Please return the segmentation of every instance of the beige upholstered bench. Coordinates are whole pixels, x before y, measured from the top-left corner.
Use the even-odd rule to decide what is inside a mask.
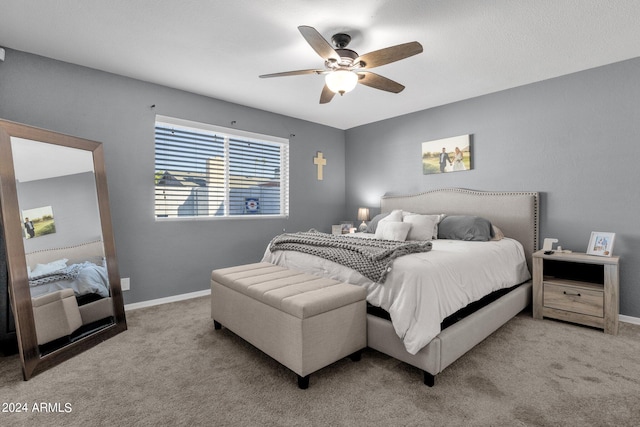
[[[69,336],[75,331],[82,326],[82,320],[78,305],[73,290],[68,288],[39,296],[32,299],[32,304],[38,344],[41,345],[63,337]]]
[[[113,305],[113,301],[111,297],[107,297],[85,304],[79,306],[79,309],[83,325],[87,325],[91,323],[99,321],[114,316]]]
[[[298,386],[303,389],[308,387],[310,374],[349,355],[353,360],[359,360],[361,351],[366,345],[366,293],[363,288],[329,279],[303,273],[267,263],[256,263],[234,267],[214,270],[211,276],[211,308],[215,329],[220,329],[222,325],[290,369],[298,375]]]

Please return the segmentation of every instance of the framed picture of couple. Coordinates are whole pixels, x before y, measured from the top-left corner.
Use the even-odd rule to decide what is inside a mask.
[[[464,135],[447,138],[424,142],[422,144],[422,162],[423,174],[436,174],[463,171],[467,171],[473,169],[472,134]]]
[[[35,208],[22,211],[23,235],[26,239],[31,239],[50,234],[56,233],[56,228],[54,220],[53,211],[51,206],[45,206],[43,207]]]

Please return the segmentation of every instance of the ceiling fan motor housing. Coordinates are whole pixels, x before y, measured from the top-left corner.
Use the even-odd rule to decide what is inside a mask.
[[[355,65],[354,61],[359,55],[354,51],[350,49],[336,49],[336,53],[341,57],[340,61],[331,60],[327,60],[326,63],[327,67],[334,69],[337,68],[349,68]]]
[[[338,33],[334,35],[333,34],[332,39],[331,39],[334,45],[337,49],[343,49],[349,44],[351,40],[351,36],[347,34],[343,33]]]

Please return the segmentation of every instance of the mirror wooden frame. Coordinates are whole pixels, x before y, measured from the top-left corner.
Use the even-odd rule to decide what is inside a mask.
[[[10,299],[15,322],[16,332],[24,379],[28,380],[33,376],[70,358],[127,329],[110,212],[103,148],[101,143],[0,119],[0,217],[3,227],[6,249]],[[29,289],[27,267],[22,231],[20,227],[11,227],[7,224],[21,224],[11,143],[13,137],[84,150],[92,151],[98,203],[110,293],[112,299],[115,322],[89,335],[44,355],[39,352],[31,297]]]

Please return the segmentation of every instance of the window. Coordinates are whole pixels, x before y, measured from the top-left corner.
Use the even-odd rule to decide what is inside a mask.
[[[288,139],[255,134],[172,118],[157,116],[155,127],[155,218],[232,217],[250,217],[287,216],[289,208],[288,157]]]

